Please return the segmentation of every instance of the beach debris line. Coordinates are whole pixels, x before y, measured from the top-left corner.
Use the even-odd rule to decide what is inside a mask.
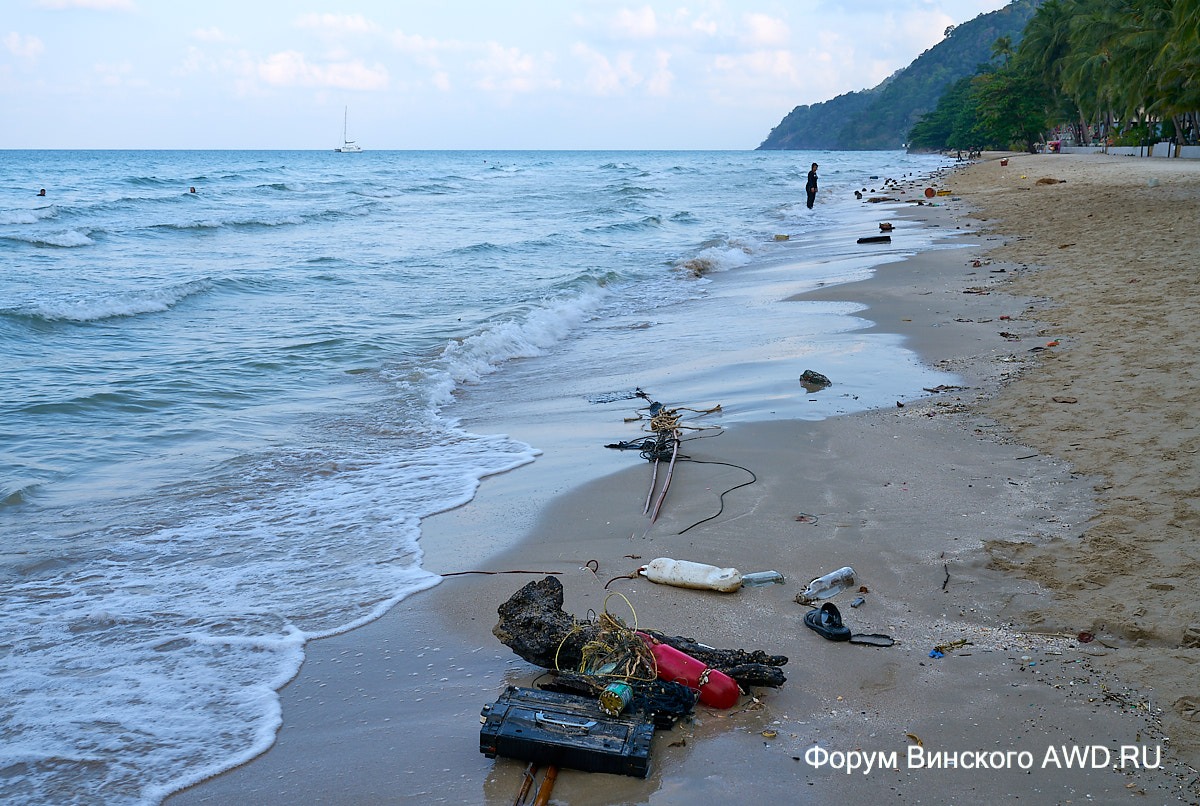
[[[542,784],[539,787],[533,806],[548,806],[557,777],[558,769],[557,765],[549,765],[544,775]]]
[[[966,639],[959,639],[937,645],[929,652],[928,657],[936,659],[942,658],[949,651],[971,645],[971,642]]]
[[[656,521],[670,485],[676,463],[679,458],[682,431],[686,426],[682,422],[681,410],[695,411],[701,414],[713,413],[720,410],[720,405],[704,410],[668,408],[658,401],[652,401],[649,395],[639,389],[636,396],[649,401],[649,406],[639,410],[637,417],[626,419],[633,422],[649,419],[649,428],[655,435],[654,440],[627,441],[609,444],[604,447],[623,450],[638,449],[642,457],[653,463],[653,469],[643,514],[651,514],[651,524]],[[661,488],[658,488],[659,465],[664,460],[668,460],[668,467]],[[655,499],[656,488],[659,494]]]
[[[805,625],[827,639],[833,641],[848,641],[852,633],[844,624],[838,609],[832,602],[826,602],[820,608],[811,610],[803,616]]]
[[[746,573],[742,575],[742,587],[758,587],[773,584],[784,584],[786,581],[784,577],[780,572],[773,570]]]
[[[655,583],[693,589],[698,589],[729,593],[737,591],[743,584],[742,574],[736,568],[728,567],[724,568],[697,562],[667,558],[657,558],[638,569],[638,573]]]
[[[634,579],[641,575],[656,583],[686,588],[731,593],[743,587],[757,587],[785,582],[784,576],[778,571],[768,570],[743,574],[735,568],[722,568],[707,564],[668,558],[657,558],[631,574],[615,577],[608,582],[620,579]]]
[[[690,525],[677,534],[682,534],[721,515],[724,509],[724,499],[727,494],[757,481],[757,475],[747,468],[725,462],[694,459],[679,452],[685,430],[723,432],[720,425],[698,426],[684,423],[681,412],[693,412],[702,416],[722,411],[721,404],[705,409],[686,407],[669,408],[657,401],[653,401],[648,394],[638,388],[636,396],[648,401],[649,405],[638,410],[637,417],[625,418],[625,422],[641,422],[653,432],[653,437],[607,444],[606,448],[622,450],[638,450],[641,457],[651,462],[653,466],[643,514],[649,515],[651,524],[656,522],[667,494],[678,461],[729,466],[746,472],[751,479],[723,490],[719,496],[719,506],[717,512]],[[660,464],[665,461],[668,465],[660,488],[659,483]]]
[[[513,806],[523,806],[534,782],[539,768],[537,764],[530,762],[525,771],[521,788],[514,802]]]
[[[556,577],[529,582],[498,607],[499,619],[492,632],[498,639],[526,661],[549,670],[579,669],[584,657],[584,647],[602,633],[602,626],[598,620],[580,621],[563,611],[564,594],[562,584]],[[668,635],[649,628],[637,628],[641,632],[694,658],[708,667],[723,672],[744,687],[761,686],[777,688],[787,681],[781,669],[789,661],[786,656],[768,654],[762,650],[721,649],[703,645],[690,638]]]
[[[891,635],[854,633],[845,624],[838,608],[831,602],[825,602],[821,607],[810,610],[804,617],[805,625],[828,640],[853,644],[880,647],[891,647],[895,642]]]
[[[500,571],[490,570],[465,570],[467,571],[447,572],[439,575],[443,577],[450,577],[466,575],[501,575],[524,574],[551,575],[559,575],[564,572],[558,571],[530,570],[504,570]]]
[[[491,758],[502,756],[547,766],[547,773],[535,803],[542,802],[541,795],[553,770],[564,767],[590,772],[603,772],[645,778],[649,771],[650,751],[655,725],[646,713],[613,716],[602,712],[595,697],[508,685],[495,702],[482,707],[479,740],[480,752]]]
[[[853,567],[845,566],[813,579],[809,582],[804,591],[796,595],[795,602],[803,604],[807,604],[817,600],[829,598],[854,585],[856,577]]]
[[[785,679],[779,668],[788,658],[759,652],[715,649],[689,639],[637,627],[629,626],[608,611],[608,600],[597,618],[581,622],[563,611],[563,584],[549,576],[527,584],[497,608],[499,619],[492,632],[523,659],[554,672],[555,682],[535,688],[508,686],[494,703],[485,704],[481,711],[480,752],[491,758],[501,756],[529,762],[515,803],[524,804],[540,766],[549,765],[535,803],[547,802],[541,798],[559,767],[643,777],[649,773],[652,735],[657,728],[670,728],[693,711],[698,702],[725,711],[737,705],[745,685],[781,686]]]

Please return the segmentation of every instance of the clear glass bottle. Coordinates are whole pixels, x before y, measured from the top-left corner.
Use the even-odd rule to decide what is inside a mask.
[[[742,587],[752,587],[763,586],[776,583],[781,584],[786,581],[780,572],[773,570],[747,573],[742,575]]]
[[[805,600],[814,600],[828,598],[853,585],[855,581],[855,573],[853,567],[846,566],[812,580],[801,595]]]

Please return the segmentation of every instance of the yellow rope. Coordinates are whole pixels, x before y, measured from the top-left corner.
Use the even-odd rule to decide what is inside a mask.
[[[650,425],[650,429],[654,431],[675,431],[679,426],[682,418],[676,409],[663,409],[658,414],[651,418]]]
[[[616,591],[611,591],[606,598],[603,611],[596,621],[600,628],[596,636],[581,647],[581,660],[577,671],[583,674],[627,680],[649,681],[657,678],[657,667],[653,654],[637,634],[636,623],[636,611],[626,596]],[[607,611],[608,599],[615,595],[624,599],[633,615],[635,626],[631,629]],[[561,639],[555,653],[555,670],[563,671],[560,661],[561,650],[569,638],[581,628],[581,623],[573,620],[572,627]]]

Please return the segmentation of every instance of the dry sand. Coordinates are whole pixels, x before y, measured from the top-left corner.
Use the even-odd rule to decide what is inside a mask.
[[[721,491],[747,480],[746,471],[720,464],[681,463],[657,524],[642,515],[650,468],[630,454],[627,468],[576,486],[579,466],[604,449],[542,432],[526,421],[475,426],[505,431],[546,450],[534,466],[488,480],[473,503],[424,523],[425,564],[434,571],[544,569],[562,572],[568,610],[581,617],[606,607],[627,618],[626,600],[608,596],[603,583],[659,555],[784,573],[788,583],[723,595],[666,587],[631,579],[612,582],[636,611],[638,624],[728,647],[760,648],[790,656],[782,689],[757,689],[730,713],[701,708],[693,721],[656,736],[648,780],[563,771],[552,802],[576,804],[733,802],[826,803],[900,798],[900,802],[1197,802],[1197,734],[1189,697],[1197,695],[1188,628],[1200,624],[1189,589],[1195,542],[1196,439],[1186,406],[1195,381],[1195,352],[1184,329],[1194,320],[1196,235],[1178,222],[1196,222],[1200,164],[1057,155],[990,161],[940,180],[957,194],[891,217],[900,243],[908,227],[941,226],[959,247],[929,251],[882,269],[874,279],[805,296],[865,302],[877,330],[902,333],[927,360],[960,374],[963,386],[893,409],[815,422],[793,420],[739,425],[684,445],[688,456],[752,469],[758,481],[726,495],[722,516],[679,533],[718,510]],[[542,671],[518,659],[491,635],[496,606],[532,576],[453,576],[365,628],[312,644],[302,673],[282,691],[283,724],[275,747],[251,763],[177,795],[169,803],[512,803],[525,765],[478,753],[478,713],[507,683],[529,685]],[[853,631],[891,634],[897,645],[877,649],[829,642],[804,627],[794,596],[809,578],[847,564],[857,569],[867,603],[852,610],[850,592],[834,599]],[[923,753],[1001,752],[1013,761],[997,769],[929,769],[908,763],[918,740]],[[896,763],[867,774],[810,765],[814,746],[831,753],[896,753]],[[634,400],[597,408],[619,437],[635,438]],[[1096,769],[1066,769],[1061,752],[1096,745],[1113,755]],[[1152,763],[1161,747],[1161,767],[1144,770],[1118,760],[1124,746]],[[489,537],[487,549],[463,550],[462,534]],[[934,645],[968,641],[935,660]],[[720,416],[688,417],[694,424],[720,424]],[[1065,184],[1035,185],[1044,176],[1068,180]],[[675,401],[667,405],[710,405],[719,401]]]
[[[993,161],[968,173],[955,185],[980,207],[988,229],[1014,237],[990,256],[1022,266],[1044,266],[1040,271],[1021,271],[1007,289],[1046,300],[1025,311],[1009,330],[1061,343],[1043,354],[1038,367],[982,408],[1022,442],[1070,462],[1077,471],[1096,476],[1100,515],[1081,533],[1045,544],[1017,537],[988,546],[998,566],[1015,570],[1055,591],[1055,603],[1016,614],[1022,622],[1049,630],[1084,628],[1121,644],[1105,664],[1146,690],[1155,690],[1176,747],[1195,762],[1200,756],[1200,682],[1195,663],[1200,657],[1200,601],[1195,592],[1200,573],[1200,434],[1197,419],[1200,370],[1195,342],[1200,311],[1200,162],[1096,156],[1016,156],[1006,168]]]

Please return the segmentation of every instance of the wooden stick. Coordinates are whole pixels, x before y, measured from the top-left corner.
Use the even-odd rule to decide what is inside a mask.
[[[659,459],[655,457],[651,482],[643,512],[644,515],[649,513],[651,499],[653,495],[656,484],[659,463]]]
[[[655,506],[651,521],[652,524],[656,521],[659,511],[667,493],[669,487],[677,457],[680,441],[676,433],[674,440],[671,460],[664,481],[664,485]]]
[[[531,762],[527,767],[522,785],[513,806],[522,806],[525,802],[527,796],[538,771],[538,764]]]
[[[533,806],[548,806],[558,771],[558,767],[550,764],[547,768]]]

